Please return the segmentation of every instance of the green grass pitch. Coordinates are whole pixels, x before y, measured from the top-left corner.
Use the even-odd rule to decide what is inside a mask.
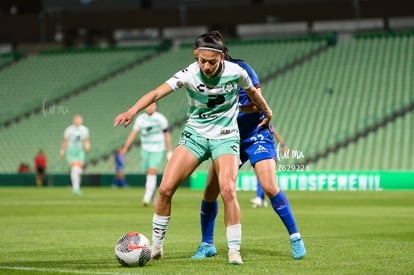
[[[124,232],[139,231],[151,239],[152,208],[143,208],[140,204],[143,194],[143,188],[118,189],[102,188],[83,188],[83,196],[73,196],[68,188],[8,188],[2,187],[0,193],[0,274],[291,274],[414,274],[414,191],[360,192],[285,192],[288,196],[308,252],[303,260],[293,260],[288,235],[283,225],[271,208],[252,209],[249,203],[255,192],[239,192],[238,196],[242,212],[242,254],[244,266],[228,266],[227,252],[221,199],[220,213],[217,219],[215,240],[219,255],[199,261],[190,259],[200,241],[199,208],[202,192],[179,188],[173,200],[172,218],[164,243],[164,258],[159,261],[149,261],[145,267],[128,268],[120,266],[114,255],[115,242]]]

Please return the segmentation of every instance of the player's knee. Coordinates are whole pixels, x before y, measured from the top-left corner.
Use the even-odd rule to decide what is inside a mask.
[[[224,201],[231,201],[236,199],[236,185],[234,184],[223,184],[221,190],[221,194]]]
[[[160,185],[160,186],[159,190],[158,195],[163,198],[170,198],[168,199],[172,198],[172,197],[174,193],[173,189],[169,188],[168,186]]]

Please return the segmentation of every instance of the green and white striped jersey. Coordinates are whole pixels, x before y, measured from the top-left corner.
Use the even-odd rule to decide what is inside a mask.
[[[65,129],[64,134],[64,138],[68,138],[68,144],[67,148],[69,149],[84,150],[84,143],[83,143],[85,139],[89,138],[89,131],[87,127],[81,124],[78,128],[74,125],[70,125]]]
[[[245,90],[253,85],[246,71],[236,64],[226,61],[222,61],[222,70],[218,76],[209,78],[203,75],[197,62],[191,64],[185,69],[177,73],[166,82],[174,91],[184,87],[186,88],[189,105],[187,113],[188,118],[187,125],[204,137],[210,139],[222,139],[234,136],[239,136],[237,121],[237,117],[239,109],[238,102],[238,86]]]
[[[132,128],[140,132],[141,143],[142,149],[151,152],[158,152],[165,151],[166,147],[165,142],[164,130],[168,130],[168,122],[164,115],[158,112],[155,112],[149,115],[145,112],[137,117]]]

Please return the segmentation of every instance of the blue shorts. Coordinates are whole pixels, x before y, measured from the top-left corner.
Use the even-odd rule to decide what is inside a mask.
[[[240,149],[240,162],[241,160],[240,168],[248,159],[253,167],[259,161],[267,159],[274,159],[276,162],[277,155],[274,141],[274,137],[272,132],[265,128],[260,128],[255,134],[246,138],[241,140]]]

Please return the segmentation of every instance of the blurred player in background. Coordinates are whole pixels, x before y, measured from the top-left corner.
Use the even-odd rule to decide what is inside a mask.
[[[224,204],[224,218],[228,248],[228,254],[229,264],[239,265],[243,263],[240,253],[241,235],[240,208],[237,200],[236,187],[239,159],[239,146],[240,142],[237,124],[238,104],[238,86],[244,88],[246,93],[265,115],[264,119],[257,127],[270,127],[272,112],[262,96],[252,84],[246,72],[237,65],[224,60],[224,44],[214,33],[203,38],[198,47],[199,53],[198,61],[191,64],[185,69],[180,71],[160,86],[141,97],[127,112],[119,114],[114,121],[115,127],[121,124],[128,125],[132,120],[134,115],[150,104],[184,87],[187,93],[189,107],[187,121],[179,143],[165,169],[160,187],[153,218],[152,248],[152,259],[160,259],[163,255],[163,245],[167,228],[170,223],[172,198],[179,185],[204,161],[211,157],[217,174],[219,190]]]
[[[239,96],[240,112],[237,119],[238,125],[240,132],[240,167],[248,160],[249,160],[262,186],[264,191],[269,198],[273,208],[284,224],[289,234],[294,259],[300,259],[304,257],[306,253],[305,246],[298,229],[287,197],[279,188],[276,181],[276,150],[272,131],[265,127],[258,127],[265,117],[264,113],[257,109],[244,90],[239,86]],[[200,214],[200,220],[202,236],[202,241],[192,258],[197,259],[214,256],[217,252],[214,242],[214,230],[215,220],[218,213],[218,203],[217,198],[219,194],[219,188],[216,169],[211,164],[208,171],[206,187],[204,191]],[[231,58],[228,52],[227,48],[224,49],[225,59],[237,64],[247,72],[251,81],[260,94],[261,93],[260,84],[257,74],[248,64],[241,60]],[[224,43],[223,35],[215,31],[202,35],[196,39],[193,50],[194,58],[199,59],[199,44],[204,38],[214,32]]]
[[[115,188],[119,186],[121,186],[125,188],[128,187],[127,181],[126,180],[124,171],[125,167],[126,155],[122,153],[122,148],[119,148],[114,154],[115,174],[115,178],[114,178],[112,187]]]
[[[89,129],[83,125],[83,119],[81,115],[77,114],[73,116],[72,124],[65,129],[64,134],[64,139],[61,147],[60,154],[60,158],[64,159],[66,155],[66,160],[70,167],[70,175],[72,187],[72,193],[76,195],[80,195],[81,180],[86,156],[90,149]]]
[[[145,192],[142,202],[143,206],[147,206],[154,201],[156,187],[157,185],[157,174],[160,169],[167,149],[167,159],[169,160],[172,154],[172,150],[171,137],[168,126],[168,121],[164,115],[157,111],[157,103],[152,103],[146,108],[144,113],[140,114],[136,119],[132,129],[121,151],[122,156],[126,154],[130,146],[134,141],[138,133],[140,133],[141,149],[141,159],[142,169],[146,174]]]
[[[37,187],[41,187],[43,184],[45,179],[47,164],[47,159],[42,149],[40,149],[34,159],[34,163],[36,176],[36,185]]]
[[[265,193],[263,189],[259,180],[258,178],[257,181],[256,197],[250,200],[251,203],[253,208],[264,207],[268,207],[268,204],[265,198]],[[278,143],[279,148],[283,149],[284,154],[288,153],[288,148],[284,143],[283,139],[282,138],[275,128],[273,126],[273,133],[274,137]]]

